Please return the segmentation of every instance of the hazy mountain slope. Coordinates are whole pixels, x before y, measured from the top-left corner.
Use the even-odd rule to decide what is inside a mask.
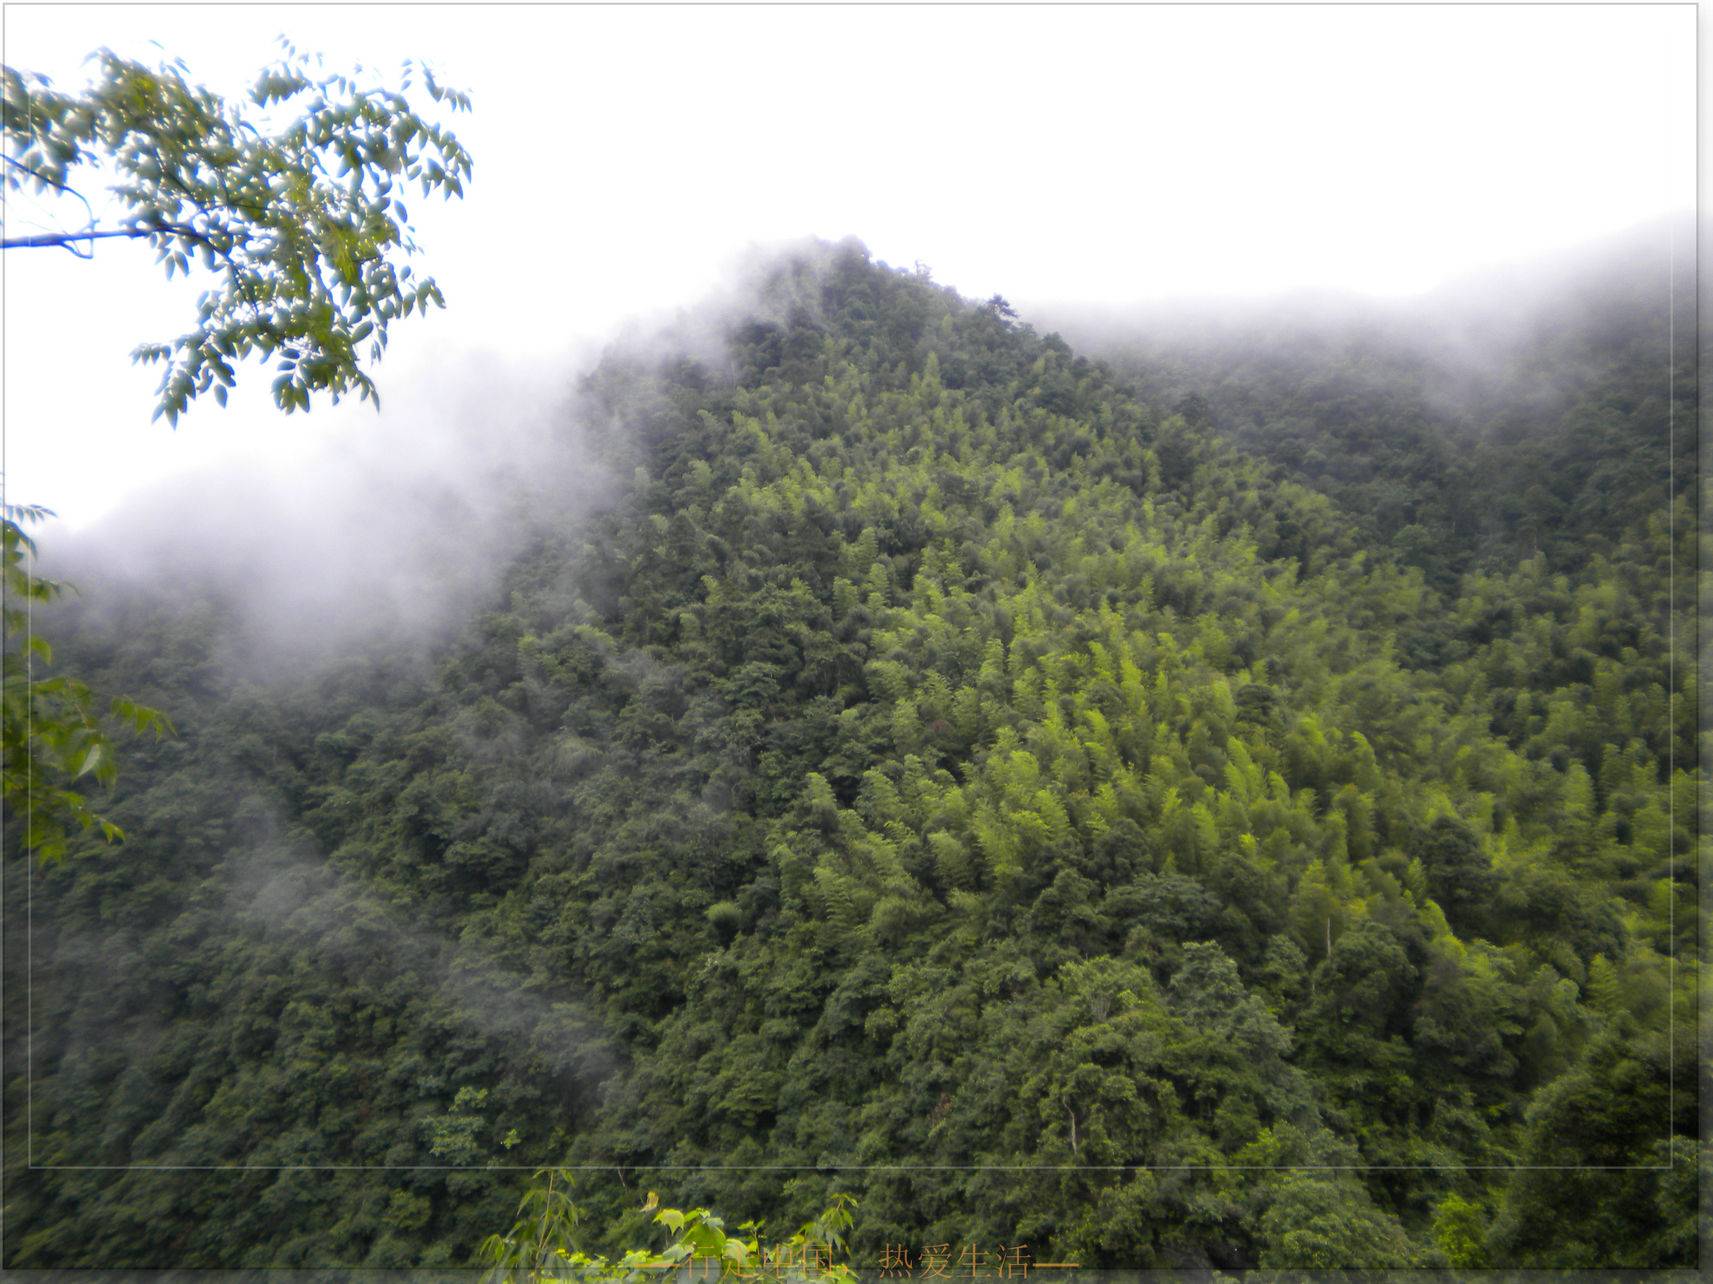
[[[779,1224],[854,1190],[860,1262],[891,1244],[1030,1244],[1036,1259],[1135,1266],[1684,1262],[1693,1194],[1649,1166],[1694,1144],[1694,1051],[1662,1034],[1690,1010],[1664,958],[1693,951],[1693,666],[1666,653],[1673,611],[1688,638],[1688,591],[1668,592],[1664,529],[1633,529],[1586,555],[1573,582],[1540,556],[1439,588],[1375,550],[1363,522],[1210,434],[1198,405],[1157,409],[1066,345],[842,245],[805,251],[772,267],[721,352],[615,353],[589,378],[562,445],[629,483],[598,513],[538,489],[516,511],[523,538],[487,603],[421,670],[378,641],[291,683],[235,685],[222,658],[230,610],[139,599],[62,620],[66,661],[173,711],[181,739],[134,753],[113,808],[133,842],[30,875],[31,1006],[8,987],[8,1265],[427,1265],[464,1261],[480,1236],[505,1224],[520,1176],[486,1166],[586,1163],[591,1224],[619,1238],[642,1189]],[[1570,1248],[1541,1229],[1565,1189],[1504,1166],[1583,1163],[1641,1167],[1570,1182],[1594,1215]],[[253,1165],[248,1172],[22,1171],[26,1099],[36,1164]],[[8,849],[8,916],[14,929],[26,864]],[[8,931],[8,977],[23,972],[24,932]],[[1601,1124],[1576,1133],[1553,1122],[1598,1107]],[[333,1177],[254,1165],[354,1165]]]
[[[1573,571],[1690,492],[1698,465],[1695,230],[1689,219],[1672,219],[1581,250],[1456,282],[1421,298],[1387,301],[1307,295],[1261,303],[1206,304],[1182,309],[1045,309],[1043,314],[1082,350],[1110,361],[1159,410],[1186,403],[1220,436],[1285,468],[1287,475],[1328,495],[1364,529],[1447,588],[1464,569],[1500,569],[1537,550],[1547,552],[1552,569]]]

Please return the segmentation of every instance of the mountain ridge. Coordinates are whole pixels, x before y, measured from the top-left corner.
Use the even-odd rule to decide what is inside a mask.
[[[1662,1144],[1640,1123],[1701,1070],[1659,1036],[1689,1000],[1664,960],[1693,948],[1694,666],[1665,641],[1694,608],[1665,565],[1698,538],[1686,504],[1674,530],[1634,520],[1595,545],[1589,512],[1525,556],[1512,529],[1464,565],[1421,566],[1363,526],[1380,504],[1340,506],[1221,437],[1229,400],[1180,371],[1137,388],[1068,344],[843,243],[779,261],[757,283],[761,316],[732,325],[725,361],[632,349],[586,379],[568,446],[629,486],[569,522],[539,490],[517,512],[525,536],[481,608],[433,655],[431,677],[391,662],[384,640],[285,690],[230,681],[217,611],[144,601],[67,623],[66,657],[174,711],[180,741],[136,750],[114,809],[133,841],[37,874],[37,1153],[60,1161],[355,1164],[317,1189],[288,1174],[65,1176],[9,1166],[8,1265],[455,1266],[508,1217],[514,1185],[485,1164],[582,1164],[591,1223],[620,1234],[643,1172],[680,1202],[790,1221],[846,1189],[860,1199],[853,1245],[866,1262],[889,1244],[1034,1244],[1037,1258],[1119,1268],[1683,1265],[1693,1208],[1664,1176],[1531,1178],[1528,1165],[1579,1162],[1568,1111],[1604,1110],[1588,1142],[1641,1168],[1695,1149],[1688,1094]],[[1639,405],[1593,422],[1595,443],[1658,446]],[[92,959],[102,932],[144,965],[116,987]],[[1584,1209],[1582,1239],[1557,1241],[1542,1228],[1564,1207]],[[9,1101],[23,1013],[7,1001]],[[1342,479],[1359,499],[1391,475],[1374,468]]]

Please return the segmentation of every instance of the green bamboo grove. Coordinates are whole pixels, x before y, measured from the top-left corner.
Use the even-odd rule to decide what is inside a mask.
[[[527,539],[426,664],[402,663],[382,640],[287,682],[232,682],[222,662],[238,609],[219,594],[145,594],[54,608],[55,656],[170,715],[176,736],[128,746],[108,811],[128,838],[36,869],[7,834],[7,978],[23,974],[28,877],[33,985],[6,989],[8,1267],[479,1267],[478,1245],[509,1227],[533,1169],[571,1169],[586,1254],[659,1247],[642,1198],[790,1228],[852,1198],[848,1264],[872,1273],[901,1246],[1028,1246],[1034,1259],[1103,1268],[1691,1267],[1697,1246],[1698,755],[1695,477],[1658,426],[1668,385],[1678,435],[1695,431],[1694,364],[1649,323],[1611,343],[1603,298],[1504,351],[1509,366],[1565,394],[1523,397],[1500,370],[1449,410],[1404,337],[1273,354],[1108,334],[1099,358],[844,243],[782,255],[755,278],[748,315],[726,322],[722,356],[618,347],[582,383],[562,439],[622,483],[603,507],[575,512],[539,492],[510,501]]]

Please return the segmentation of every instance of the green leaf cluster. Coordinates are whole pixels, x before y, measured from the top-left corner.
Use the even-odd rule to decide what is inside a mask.
[[[418,74],[431,101],[453,111],[468,110],[468,98],[406,62],[401,90],[366,85],[353,76],[323,74],[287,44],[283,61],[259,75],[246,106],[227,101],[188,80],[182,62],[153,69],[104,50],[95,55],[95,82],[80,94],[57,91],[42,77],[8,67],[0,71],[8,160],[5,189],[67,193],[83,167],[111,164],[119,178],[113,190],[126,211],[118,227],[6,241],[7,248],[41,244],[72,246],[99,236],[139,237],[152,247],[169,278],[197,267],[215,280],[197,299],[195,326],[174,340],[142,344],[133,355],[138,362],[164,365],[156,413],[174,424],[193,398],[210,392],[224,405],[239,362],[253,355],[276,365],[272,396],[281,411],[307,410],[313,392],[378,397],[363,362],[381,357],[392,321],[445,303],[433,279],[414,279],[408,260],[417,250],[403,197],[407,186],[449,198],[462,195],[473,160],[449,129],[416,113],[406,92]]]
[[[705,1209],[680,1210],[660,1207],[652,1190],[640,1211],[670,1234],[670,1242],[661,1250],[633,1248],[614,1260],[577,1249],[575,1231],[583,1214],[572,1198],[573,1176],[562,1170],[540,1171],[518,1208],[518,1219],[509,1234],[489,1236],[477,1254],[487,1268],[483,1284],[527,1284],[550,1279],[627,1282],[667,1276],[679,1271],[714,1279],[766,1279],[797,1284],[854,1284],[855,1274],[841,1259],[847,1250],[842,1233],[850,1228],[855,1200],[846,1194],[836,1195],[825,1211],[781,1241],[765,1241],[759,1223],[744,1223],[738,1235],[727,1232],[724,1220]]]
[[[121,827],[95,810],[77,782],[87,780],[111,789],[117,775],[117,762],[106,716],[137,734],[150,730],[158,737],[171,733],[171,723],[163,714],[124,697],[112,697],[105,718],[88,684],[67,675],[37,677],[37,670],[53,663],[52,648],[33,628],[34,607],[59,598],[65,586],[32,574],[35,543],[24,527],[51,514],[40,506],[6,506],[0,513],[0,555],[4,578],[4,648],[0,658],[0,712],[4,750],[0,796],[23,845],[46,863],[63,859],[71,833],[97,828],[109,843],[123,839]]]

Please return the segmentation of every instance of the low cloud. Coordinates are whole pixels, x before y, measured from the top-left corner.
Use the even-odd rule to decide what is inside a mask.
[[[574,370],[520,367],[483,353],[444,365],[415,383],[389,383],[384,410],[306,462],[273,466],[244,462],[177,478],[132,499],[88,531],[54,532],[43,543],[43,573],[77,582],[83,609],[101,614],[107,604],[134,596],[188,601],[211,598],[230,606],[236,623],[222,655],[233,678],[299,677],[340,655],[381,642],[419,658],[494,592],[503,571],[547,512],[569,522],[603,504],[615,485],[584,447]]]

